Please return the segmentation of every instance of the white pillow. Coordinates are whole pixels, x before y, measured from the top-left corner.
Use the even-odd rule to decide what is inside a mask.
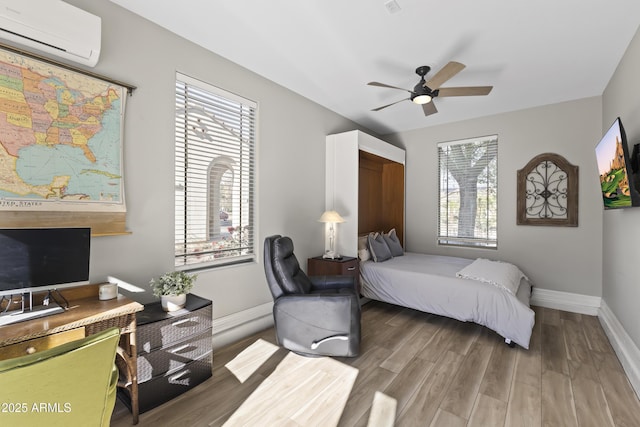
[[[522,278],[528,279],[518,267],[510,263],[501,261],[496,261],[480,258],[478,258],[456,273],[456,277],[488,283],[501,288],[514,295],[517,293]]]
[[[365,249],[367,249],[367,241],[368,235],[358,236],[358,250]]]
[[[371,255],[368,249],[367,248],[363,248],[358,251],[358,255],[360,260],[362,261],[366,261],[370,259],[371,257]]]

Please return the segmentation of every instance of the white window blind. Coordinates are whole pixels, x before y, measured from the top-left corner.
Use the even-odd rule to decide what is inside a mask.
[[[496,135],[438,144],[439,174],[439,212],[438,243],[442,245],[454,245],[493,248],[497,248],[497,135]]]
[[[208,84],[178,73],[176,80],[175,169],[175,267],[192,268],[249,261],[255,258],[254,237],[255,208],[254,203],[255,167],[255,141],[256,103],[240,97]]]

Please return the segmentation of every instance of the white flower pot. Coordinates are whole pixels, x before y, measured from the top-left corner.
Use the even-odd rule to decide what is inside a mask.
[[[161,304],[164,311],[169,312],[175,311],[183,308],[186,302],[186,294],[182,294],[178,295],[161,295]]]

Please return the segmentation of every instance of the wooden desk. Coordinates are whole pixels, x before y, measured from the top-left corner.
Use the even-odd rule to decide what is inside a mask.
[[[98,285],[90,285],[61,291],[69,303],[70,308],[62,313],[4,326],[0,326],[0,359],[4,359],[32,353],[49,348],[114,327],[120,327],[121,335],[116,362],[124,380],[117,385],[128,389],[132,397],[131,410],[134,424],[138,424],[138,394],[136,336],[136,312],[142,311],[144,307],[140,304],[120,295],[115,299],[104,301],[98,300]]]

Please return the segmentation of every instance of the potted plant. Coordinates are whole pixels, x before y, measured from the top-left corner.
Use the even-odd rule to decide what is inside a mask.
[[[161,299],[162,308],[168,312],[177,310],[183,308],[186,302],[186,295],[193,288],[197,274],[190,274],[183,271],[174,271],[163,274],[157,280],[153,279],[149,282],[152,289],[153,294]]]

